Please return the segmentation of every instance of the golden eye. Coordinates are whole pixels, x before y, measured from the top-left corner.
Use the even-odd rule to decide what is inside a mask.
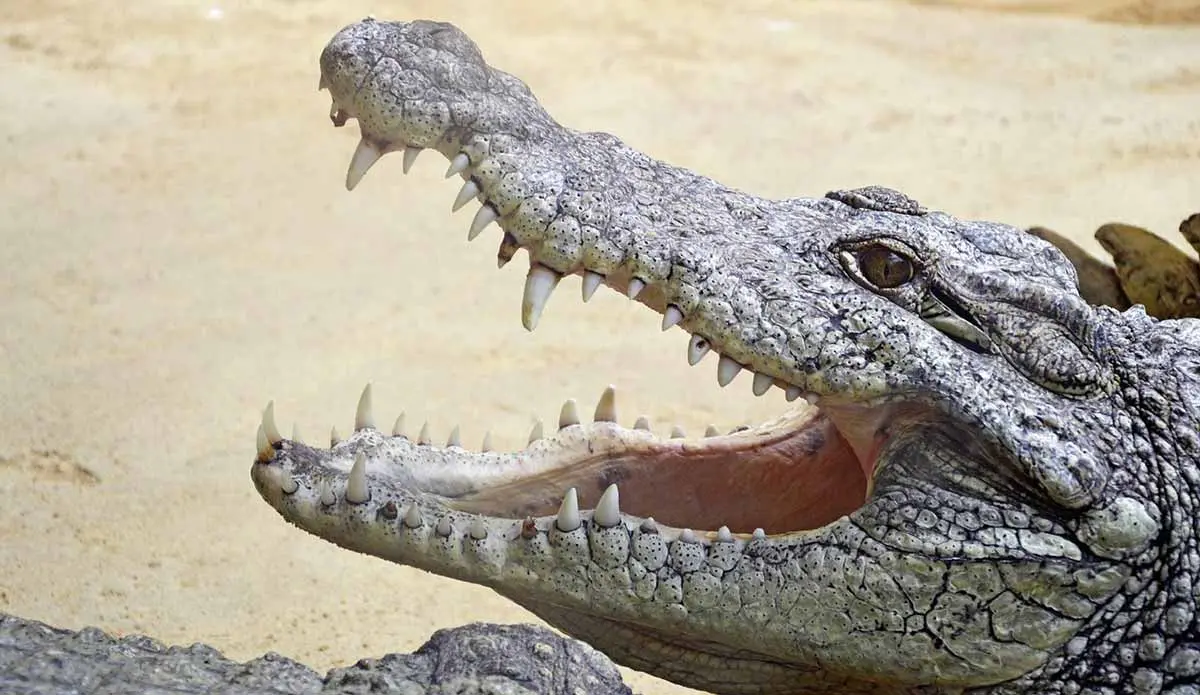
[[[875,244],[862,249],[857,254],[857,258],[859,269],[865,279],[877,288],[886,289],[896,288],[910,281],[914,275],[913,265],[909,259],[899,254],[886,246]]]

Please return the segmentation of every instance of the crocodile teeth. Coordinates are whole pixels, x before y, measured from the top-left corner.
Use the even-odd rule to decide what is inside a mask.
[[[342,439],[335,425],[330,430],[330,446],[332,447],[336,446],[341,443]]]
[[[448,438],[446,446],[449,447],[461,447],[461,439],[460,426],[456,425],[451,432]]]
[[[569,533],[578,529],[581,525],[580,513],[578,503],[577,489],[573,487],[568,489],[564,497],[557,514],[555,522],[555,527],[560,531]]]
[[[678,541],[684,543],[696,543],[697,540],[693,530],[684,528],[678,535]]]
[[[671,430],[670,438],[677,439],[685,438],[686,434],[682,427],[678,425],[674,425]]]
[[[664,313],[662,323],[662,330],[665,331],[681,322],[684,318],[680,309],[674,305],[668,305]]]
[[[320,504],[324,506],[331,506],[336,502],[336,498],[333,492],[328,480],[322,479],[316,485]]]
[[[522,304],[522,323],[526,330],[533,331],[536,327],[546,303],[561,278],[559,274],[547,267],[537,263],[532,263],[526,279]]]
[[[629,299],[634,299],[646,288],[646,282],[637,278],[632,278],[629,283],[626,294]]]
[[[752,538],[754,539],[761,540],[767,538],[764,529],[760,528],[755,528],[752,533]]]
[[[420,148],[409,146],[403,151],[402,171],[404,174],[408,174],[416,160],[423,150]]]
[[[610,384],[603,393],[595,409],[593,419],[594,422],[617,422],[617,415],[615,403],[615,387]]]
[[[515,237],[506,232],[500,242],[497,254],[497,264],[498,268],[502,268],[513,258],[520,247]]]
[[[639,526],[639,528],[643,533],[652,534],[658,534],[658,528],[657,523],[653,517],[646,517]]]
[[[354,428],[356,432],[366,429],[375,429],[374,419],[372,409],[372,388],[369,382],[364,388],[361,394],[356,410]]]
[[[469,157],[464,153],[458,153],[451,161],[445,174],[445,178],[448,179],[465,171],[469,168],[470,164]]]
[[[414,529],[423,526],[423,518],[416,503],[413,503],[408,510],[403,518],[403,522],[404,526]]]
[[[481,448],[481,452],[485,453],[489,452],[493,450],[492,436],[490,432],[486,432],[482,442]]]
[[[345,494],[346,501],[351,504],[362,504],[368,501],[370,497],[365,470],[366,464],[366,457],[364,452],[360,451],[356,456],[355,461],[350,471]]]
[[[256,457],[259,462],[263,462],[271,460],[274,456],[274,449],[269,440],[265,432],[264,426],[261,423],[258,427],[256,435]]]
[[[270,401],[264,409],[262,416],[262,427],[268,442],[273,445],[283,440],[276,424],[274,413],[274,402]]]
[[[717,540],[720,542],[733,542],[733,538],[732,534],[730,530],[727,526],[722,526],[718,529],[717,536]]]
[[[365,139],[361,139],[358,144],[353,154],[347,171],[345,183],[347,190],[353,190],[358,184],[367,171],[382,157],[383,153],[374,145]]]
[[[297,482],[291,474],[279,468],[279,485],[282,492],[289,495],[293,494],[297,491],[299,486]]]
[[[738,374],[742,370],[742,366],[731,358],[727,356],[721,355],[718,365],[717,380],[719,385],[723,387],[727,386]]]
[[[305,444],[297,424],[294,423],[292,433],[291,439],[294,443],[299,444]]]
[[[418,445],[429,445],[431,442],[431,436],[429,423],[426,420],[423,424],[418,436],[418,440],[417,441]]]
[[[560,430],[571,426],[580,425],[580,419],[578,413],[577,404],[574,399],[569,399],[563,403],[560,413],[558,425]]]
[[[443,516],[438,522],[435,527],[435,530],[437,534],[443,537],[449,537],[453,531],[453,527],[448,516]]]
[[[704,435],[706,438],[720,436],[720,432],[715,425],[710,424],[707,427]]]
[[[803,391],[799,387],[793,386],[789,386],[785,391],[785,399],[789,402],[795,401],[797,399],[802,395]]]
[[[405,437],[405,424],[406,414],[403,412],[399,414],[394,422],[391,433],[393,437]]]
[[[704,338],[698,335],[692,335],[689,341],[688,352],[687,358],[690,365],[695,366],[711,349],[709,342]]]
[[[650,431],[651,429],[650,424],[647,417],[643,416],[639,416],[635,422],[634,429],[637,430]]]
[[[488,534],[487,528],[483,520],[477,517],[473,519],[468,528],[468,533],[471,538],[475,540],[483,540],[487,538]]]
[[[470,225],[468,233],[468,241],[471,241],[478,237],[487,226],[496,220],[498,216],[495,210],[489,204],[484,204],[476,213]]]
[[[467,180],[463,185],[454,201],[452,205],[452,212],[456,212],[470,202],[476,199],[480,191],[478,185],[472,180]]]
[[[604,276],[593,271],[585,271],[582,278],[581,291],[583,302],[589,301],[596,291],[603,283],[605,279]]]
[[[766,374],[760,373],[755,373],[752,385],[752,391],[755,396],[762,396],[770,389],[774,382],[773,378]]]
[[[618,488],[616,484],[610,484],[601,496],[593,513],[593,520],[597,525],[607,528],[615,526],[620,522],[619,499]]]
[[[543,438],[544,434],[544,426],[541,420],[537,420],[531,429],[528,439],[528,444],[531,444]]]

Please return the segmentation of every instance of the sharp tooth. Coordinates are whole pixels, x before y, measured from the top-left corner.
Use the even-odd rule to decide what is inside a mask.
[[[283,440],[276,424],[274,413],[274,402],[270,401],[264,409],[262,416],[262,427],[269,443],[273,445]]]
[[[794,386],[788,386],[785,391],[785,397],[788,402],[796,401],[803,393],[801,388]]]
[[[662,323],[662,330],[665,331],[678,324],[684,319],[683,315],[680,309],[674,305],[668,305],[664,313]]]
[[[281,491],[285,494],[294,494],[298,489],[298,483],[291,474],[279,468],[279,482]]]
[[[646,285],[645,281],[636,278],[632,278],[629,283],[626,294],[629,299],[635,299],[644,290]]]
[[[633,426],[635,430],[651,431],[650,424],[646,416],[639,416],[635,422]]]
[[[770,389],[775,379],[766,374],[760,373],[755,373],[753,378],[752,389],[755,396],[762,396]]]
[[[448,516],[442,516],[439,520],[435,528],[437,534],[443,537],[449,537],[453,531],[453,527]]]
[[[639,528],[641,532],[649,534],[657,534],[658,530],[657,523],[653,517],[647,517],[640,523]]]
[[[403,151],[402,172],[408,174],[416,160],[423,150],[417,147],[408,146]]]
[[[320,504],[324,506],[331,506],[336,502],[336,498],[333,492],[328,480],[322,478],[317,485],[317,490]]]
[[[685,528],[679,533],[678,540],[679,542],[688,543],[696,543],[696,537],[693,531],[690,529]]]
[[[419,528],[423,525],[423,519],[417,504],[414,500],[403,518],[403,522],[404,526],[414,529]]]
[[[717,380],[719,385],[723,387],[727,386],[738,374],[742,370],[742,366],[732,359],[727,356],[721,355],[718,365]]]
[[[483,518],[476,517],[471,522],[468,528],[468,533],[473,540],[483,540],[487,538],[488,532],[486,525],[482,519]]]
[[[405,437],[405,424],[406,414],[403,412],[399,414],[394,422],[391,433],[393,437]]]
[[[476,199],[480,192],[478,185],[473,180],[469,180],[464,183],[452,205],[452,212],[456,212],[463,207],[469,202]]]
[[[528,439],[528,444],[531,444],[543,438],[544,434],[544,427],[542,422],[539,418],[535,423],[531,429]]]
[[[460,428],[457,424],[449,435],[446,446],[449,447],[461,447],[461,437]]]
[[[678,425],[673,425],[672,430],[671,428],[670,438],[674,439],[681,438],[685,438],[686,436],[684,429]]]
[[[497,213],[491,205],[483,204],[475,215],[470,225],[468,236],[468,241],[474,240],[486,227],[497,219]]]
[[[599,287],[603,284],[605,277],[598,273],[591,271],[585,271],[582,278],[581,290],[582,300],[585,302],[589,301]]]
[[[481,447],[481,452],[484,453],[491,452],[493,449],[492,435],[489,431],[485,433]]]
[[[732,534],[730,530],[727,526],[722,526],[718,529],[717,536],[717,540],[720,542],[732,542],[733,538]]]
[[[754,539],[761,540],[766,538],[765,531],[761,528],[755,528],[752,533],[752,538]]]
[[[420,430],[417,441],[418,445],[429,445],[431,442],[430,426],[426,420],[423,424]]]
[[[559,430],[572,426],[580,424],[580,420],[575,399],[567,399],[564,403],[560,411],[558,426]]]
[[[300,431],[297,424],[294,423],[291,438],[294,443],[299,444],[304,444],[304,440],[301,436]]]
[[[498,268],[503,268],[514,256],[517,251],[520,247],[515,237],[506,232],[500,242],[497,254],[497,264]]]
[[[593,512],[593,521],[601,527],[608,528],[615,526],[620,522],[619,495],[617,484],[610,484],[603,493]]]
[[[719,430],[717,429],[715,425],[710,424],[706,429],[705,434],[705,438],[719,436],[720,434]]]
[[[546,303],[561,278],[559,274],[543,265],[536,263],[532,263],[526,279],[522,304],[522,325],[529,331],[533,331],[536,327]]]
[[[689,341],[687,358],[690,365],[695,366],[711,349],[711,345],[706,339],[698,335],[692,335]]]
[[[354,428],[356,432],[366,429],[375,429],[372,407],[372,388],[370,383],[367,383],[362,392],[356,409],[355,422]]]
[[[617,415],[615,401],[615,387],[610,384],[603,393],[596,407],[593,418],[594,422],[617,422]]]
[[[332,447],[336,446],[341,443],[342,439],[336,427],[337,426],[332,426],[330,434],[330,446]]]
[[[374,145],[365,139],[361,139],[354,152],[347,171],[345,183],[347,190],[353,190],[358,184],[367,171],[382,157],[383,153]]]
[[[446,172],[445,176],[446,180],[456,175],[460,174],[468,169],[470,165],[469,157],[464,153],[459,152],[452,159]]]
[[[365,468],[366,464],[366,457],[364,452],[360,451],[356,456],[355,461],[350,471],[345,494],[346,501],[351,504],[361,504],[367,502],[370,498]]]
[[[256,460],[260,462],[265,462],[271,460],[274,456],[275,452],[265,432],[264,425],[260,424],[257,429],[256,438]]]
[[[806,402],[813,406],[817,406],[819,403],[819,397],[817,394],[810,392],[804,394],[804,398]]]
[[[576,488],[573,487],[567,490],[557,514],[555,522],[555,526],[559,531],[566,532],[573,532],[581,526],[581,522]]]

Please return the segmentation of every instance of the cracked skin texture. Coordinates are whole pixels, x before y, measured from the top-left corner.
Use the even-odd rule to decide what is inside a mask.
[[[357,120],[363,136],[346,181],[351,188],[382,153],[436,149],[466,181],[459,202],[480,201],[503,230],[501,262],[523,247],[532,261],[521,318],[532,328],[560,276],[580,273],[634,297],[693,335],[691,350],[720,352],[720,373],[753,370],[758,381],[814,403],[751,430],[700,441],[668,440],[618,424],[610,403],[584,425],[570,403],[557,432],[516,453],[477,452],[379,432],[365,391],[353,436],[327,450],[283,439],[267,413],[252,474],[259,492],[289,522],[344,547],[492,588],[623,664],[711,692],[1193,693],[1200,670],[1197,587],[1200,325],[1091,306],[1076,293],[1074,267],[1055,247],[1015,228],[926,211],[897,192],[876,188],[784,200],[760,199],[634,151],[609,134],[574,132],[554,122],[520,80],[488,66],[471,39],[449,24],[365,21],[343,29],[322,54],[322,85],[332,92],[334,124]],[[744,517],[730,523],[713,502],[733,486]],[[814,495],[811,484],[837,474],[840,481]]]

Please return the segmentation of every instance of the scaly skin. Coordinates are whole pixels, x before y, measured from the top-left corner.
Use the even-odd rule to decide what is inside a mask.
[[[1200,423],[1200,324],[1092,307],[1077,294],[1074,268],[1055,247],[1019,229],[926,211],[898,193],[877,188],[777,201],[754,197],[632,150],[611,135],[571,131],[554,122],[520,80],[487,66],[475,44],[450,24],[366,21],[341,30],[321,56],[322,85],[331,91],[335,125],[357,118],[363,136],[346,181],[351,188],[383,152],[437,149],[467,181],[458,203],[484,202],[471,236],[495,220],[504,231],[501,261],[523,247],[532,259],[521,316],[531,329],[561,275],[583,274],[585,298],[598,281],[631,295],[690,333],[689,360],[716,350],[720,384],[747,369],[760,393],[773,385],[812,404],[752,430],[700,440],[668,439],[617,424],[612,393],[604,394],[592,424],[581,424],[572,401],[564,407],[557,432],[516,453],[477,452],[382,434],[373,426],[369,389],[362,397],[354,435],[326,451],[281,438],[268,408],[251,476],[264,499],[295,525],[347,548],[491,587],[626,665],[716,693],[1072,693],[1195,692],[1200,656],[1197,602]]]

